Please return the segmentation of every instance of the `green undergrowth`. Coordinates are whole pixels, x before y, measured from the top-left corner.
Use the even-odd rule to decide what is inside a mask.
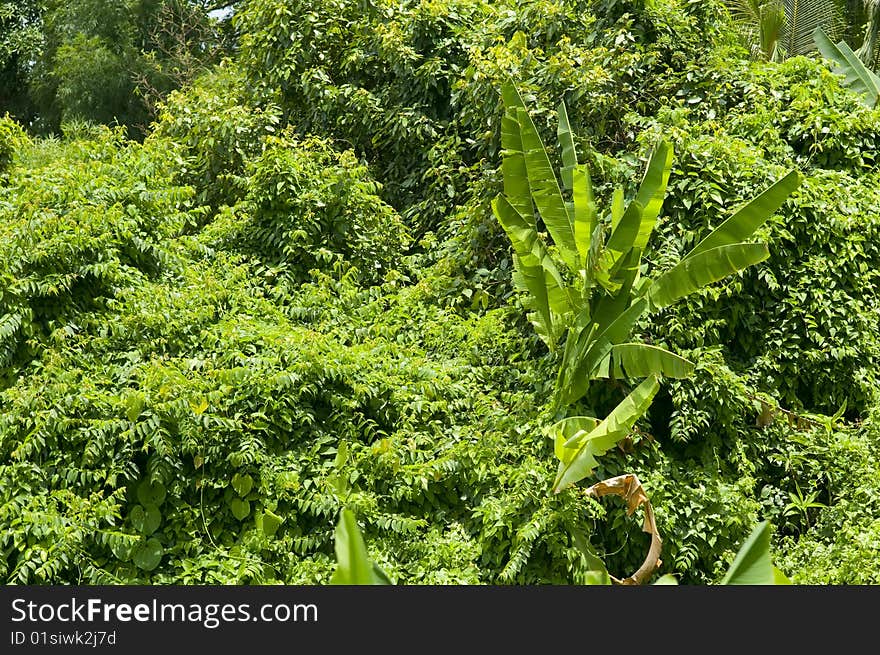
[[[757,235],[770,249],[769,260],[670,307],[635,329],[634,339],[672,349],[697,364],[693,378],[664,383],[632,436],[600,458],[594,480],[636,472],[651,498],[663,544],[661,569],[688,584],[718,581],[758,519],[774,524],[774,560],[796,583],[877,583],[878,407],[880,172],[874,154],[880,120],[818,60],[798,57],[781,64],[747,62],[716,2],[485,2],[362,3],[328,3],[243,3],[241,55],[170,96],[144,143],[128,142],[121,129],[69,123],[59,137],[31,139],[8,118],[0,121],[0,579],[12,583],[326,583],[334,570],[333,531],[343,505],[356,512],[375,561],[398,583],[579,583],[591,567],[580,547],[587,541],[615,576],[628,575],[643,561],[649,538],[615,499],[589,500],[574,488],[551,496],[553,444],[542,434],[558,363],[535,335],[511,283],[511,252],[488,204],[500,189],[500,85],[510,76],[518,82],[546,138],[559,100],[567,102],[578,153],[586,153],[599,206],[608,206],[613,185],[634,192],[650,145],[663,135],[675,151],[666,200],[646,256],[653,270],[667,269],[742,202],[794,167],[804,183]],[[630,390],[629,380],[598,383],[576,409],[602,417]]]

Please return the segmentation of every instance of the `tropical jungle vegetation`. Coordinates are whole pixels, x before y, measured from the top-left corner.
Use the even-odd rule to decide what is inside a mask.
[[[0,580],[7,584],[445,584],[746,583],[871,584],[880,582],[880,81],[876,71],[880,15],[877,2],[670,0],[86,0],[0,0]]]

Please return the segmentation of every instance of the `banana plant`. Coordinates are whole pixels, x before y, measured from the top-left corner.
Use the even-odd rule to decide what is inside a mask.
[[[387,585],[392,584],[387,575],[369,556],[363,536],[358,527],[354,513],[347,508],[343,508],[335,532],[335,550],[337,561],[337,566],[330,580],[331,585]]]
[[[661,211],[672,164],[673,148],[663,139],[654,146],[636,196],[626,202],[623,188],[615,189],[608,210],[600,213],[593,192],[588,166],[578,163],[565,103],[559,105],[557,136],[562,167],[558,178],[543,143],[522,98],[512,81],[501,88],[505,111],[501,124],[503,191],[492,202],[494,214],[511,241],[514,253],[514,284],[526,292],[524,300],[532,326],[551,351],[563,350],[553,398],[554,409],[561,410],[585,396],[591,380],[606,378],[646,378],[604,420],[583,416],[567,417],[547,429],[561,463],[552,489],[559,491],[591,474],[596,458],[621,440],[648,408],[659,387],[659,377],[683,378],[693,373],[693,363],[661,347],[628,341],[637,321],[691,293],[765,259],[769,254],[766,244],[746,241],[780,206],[801,181],[798,172],[791,171],[724,221],[673,267],[649,278],[642,257]]]
[[[880,96],[880,78],[867,67],[844,41],[839,41],[836,45],[822,29],[818,28],[813,32],[813,37],[822,55],[832,63],[835,72],[843,76],[842,85],[850,88],[861,96],[863,104],[870,108],[877,107]]]

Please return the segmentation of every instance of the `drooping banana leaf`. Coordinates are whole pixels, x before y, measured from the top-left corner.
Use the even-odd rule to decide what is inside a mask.
[[[558,459],[562,461],[569,461],[576,453],[565,454],[565,444],[579,432],[588,433],[592,431],[600,422],[597,418],[585,416],[576,416],[562,419],[549,427],[545,430],[546,435],[553,440],[555,453]]]
[[[771,216],[775,213],[786,199],[801,184],[801,178],[798,172],[793,170],[788,173],[753,199],[745,204],[707,236],[684,257],[687,259],[711,249],[741,242],[748,238]]]
[[[531,118],[525,109],[517,109],[517,119],[519,123],[525,163],[531,196],[547,229],[556,245],[565,264],[573,271],[579,270],[578,257],[573,230],[573,220],[565,204],[559,185],[543,143]]]
[[[646,295],[653,309],[658,309],[664,307],[694,292],[703,287],[766,259],[770,255],[766,244],[739,243],[714,248],[683,259],[671,269],[660,275],[647,289]]]
[[[836,72],[844,76],[843,84],[859,94],[862,98],[862,102],[870,108],[876,107],[880,96],[880,78],[866,67],[858,57],[844,41],[834,43],[820,27],[813,32],[813,37],[822,55],[827,59],[833,62]]]
[[[528,222],[503,195],[499,195],[492,203],[493,210],[497,219],[509,237],[514,248],[516,274],[513,281],[528,291],[530,308],[536,313],[532,318],[539,333],[551,349],[555,348],[556,338],[562,326],[557,326],[556,317],[564,318],[572,311],[572,303],[567,290],[555,265],[539,235]]]
[[[618,379],[646,377],[650,375],[662,375],[666,377],[679,379],[689,377],[694,369],[694,364],[688,360],[662,348],[648,344],[634,343],[622,343],[613,346],[608,356],[600,363],[596,377],[602,378],[613,377]]]
[[[553,486],[554,494],[588,476],[596,466],[596,457],[601,456],[627,435],[637,420],[647,411],[659,387],[659,381],[654,375],[645,380],[624,399],[607,417],[588,432],[579,431],[563,445],[562,452],[566,457],[560,463]]]

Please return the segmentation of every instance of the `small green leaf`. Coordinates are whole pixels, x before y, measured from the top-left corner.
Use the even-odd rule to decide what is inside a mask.
[[[229,505],[234,517],[240,521],[245,519],[250,513],[250,503],[246,500],[239,498],[234,498],[230,500]]]
[[[246,497],[253,487],[254,482],[251,476],[246,474],[242,475],[236,473],[233,477],[231,482],[233,489],[242,497]]]
[[[151,538],[136,548],[133,554],[133,562],[139,568],[145,571],[152,571],[158,566],[164,554],[164,549],[158,539]]]
[[[143,480],[139,485],[137,489],[137,497],[140,503],[145,506],[150,505],[160,506],[163,502],[166,496],[166,491],[164,486],[161,482],[155,481]]]
[[[284,519],[269,510],[265,510],[256,516],[257,526],[258,528],[265,536],[270,538],[274,536],[280,526],[284,521]]]
[[[144,393],[135,391],[128,395],[125,401],[126,409],[126,418],[131,422],[135,422],[142,412],[145,402]]]

